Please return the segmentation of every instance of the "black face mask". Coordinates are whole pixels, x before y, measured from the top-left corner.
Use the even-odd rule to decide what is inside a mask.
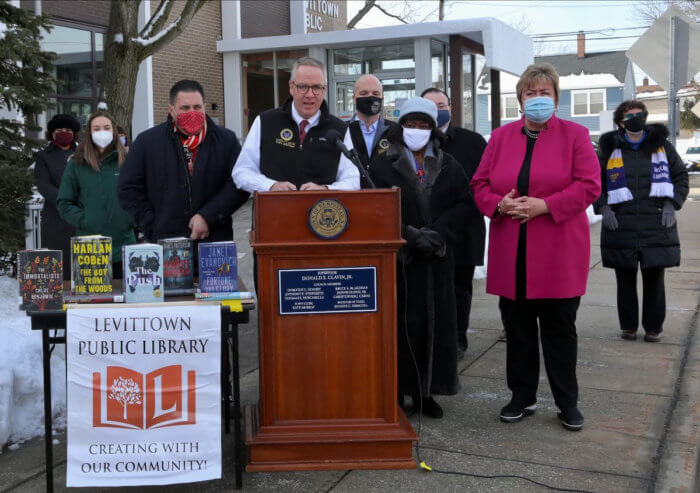
[[[643,130],[646,123],[646,115],[647,114],[643,113],[638,114],[638,115],[623,121],[625,129],[631,132],[636,133],[640,132]]]
[[[381,111],[383,99],[375,96],[369,96],[365,97],[356,97],[356,107],[357,111],[365,115],[369,116],[373,116],[377,114]]]

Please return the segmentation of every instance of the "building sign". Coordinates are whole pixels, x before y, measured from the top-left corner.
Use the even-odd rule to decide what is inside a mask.
[[[67,487],[157,485],[217,479],[221,477],[221,434],[220,373],[221,335],[220,307],[209,305],[164,306],[160,307],[108,307],[69,309],[67,316],[67,403],[68,450]]]
[[[377,312],[376,277],[376,267],[353,267],[351,268],[291,269],[279,271],[279,297],[280,315],[335,313],[362,312]]]
[[[345,1],[337,0],[305,0],[306,9],[305,10],[305,23],[307,32],[317,32],[339,30],[346,29],[347,25],[347,7]]]

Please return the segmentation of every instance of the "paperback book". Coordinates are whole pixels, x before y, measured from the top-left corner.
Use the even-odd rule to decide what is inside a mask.
[[[194,248],[192,239],[184,237],[178,238],[161,239],[158,243],[163,247],[163,260],[165,295],[183,295],[192,294],[194,290]]]
[[[90,297],[94,296],[102,297],[113,293],[112,282],[113,277],[112,268],[112,237],[97,235],[88,236],[77,236],[71,238],[71,293],[74,295]]]
[[[141,244],[126,245],[122,247],[124,291],[125,301],[129,303],[136,302],[164,302],[163,263],[163,247],[157,244],[145,243]]]
[[[232,241],[220,241],[222,242],[199,243],[198,247],[199,269],[199,292],[206,293],[238,292],[238,286],[236,243]]]
[[[62,251],[58,250],[40,249],[38,250],[26,250],[17,252],[17,273],[20,295],[22,299],[21,308],[28,311],[61,310],[63,303],[63,276]]]

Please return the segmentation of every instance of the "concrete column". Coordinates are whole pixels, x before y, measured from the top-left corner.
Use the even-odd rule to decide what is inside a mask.
[[[243,93],[242,86],[243,82],[242,63],[242,58],[240,53],[236,52],[223,53],[223,69],[225,126],[234,131],[240,139],[243,135]]]
[[[237,39],[241,39],[241,24],[240,1],[230,1],[226,0],[221,2],[221,12],[222,34],[223,39],[233,38]]]
[[[306,34],[306,10],[307,0],[290,0],[290,34]]]
[[[134,97],[134,103],[131,126],[131,139],[133,139],[140,133],[154,126],[153,103],[153,84],[152,57],[149,57],[141,62],[138,73]],[[150,0],[144,0],[141,4],[139,11],[139,28],[143,27],[150,17]]]
[[[430,45],[430,38],[418,38],[414,40],[415,77],[415,92],[417,96],[425,89],[431,86],[432,79],[432,67]]]

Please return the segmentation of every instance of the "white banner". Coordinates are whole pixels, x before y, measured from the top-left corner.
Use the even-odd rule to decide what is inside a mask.
[[[220,307],[212,305],[163,305],[158,307],[90,307],[69,309],[67,316],[67,431],[68,450],[67,487],[173,484],[221,478],[221,401],[220,390],[221,334]]]

